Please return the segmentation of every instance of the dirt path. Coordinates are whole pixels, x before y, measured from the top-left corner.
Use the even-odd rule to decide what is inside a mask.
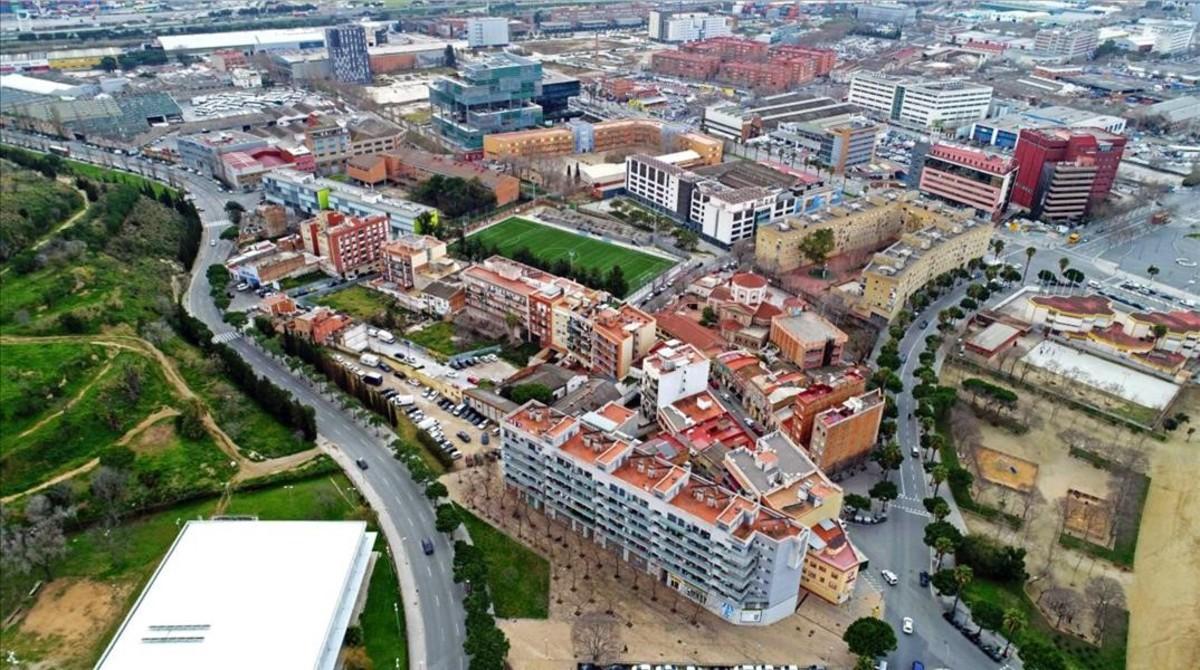
[[[37,250],[53,239],[58,236],[58,234],[72,226],[89,211],[90,207],[87,198],[87,193],[77,188],[75,190],[83,197],[84,205],[79,211],[75,213],[66,220],[47,233],[33,245],[32,249]]]
[[[0,503],[7,503],[20,497],[33,494],[67,480],[81,474],[85,474],[98,466],[99,462],[99,458],[94,458],[78,467],[60,474],[33,487],[22,492],[11,494],[0,499]]]
[[[20,439],[34,432],[50,421],[59,416],[76,404],[91,387],[95,385],[111,368],[111,362],[108,362],[94,377],[91,381],[84,386],[79,392],[64,405],[63,409],[50,414],[40,420],[32,426],[18,435]]]

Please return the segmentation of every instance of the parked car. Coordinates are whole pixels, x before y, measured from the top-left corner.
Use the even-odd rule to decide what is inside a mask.
[[[919,581],[921,587],[928,587],[930,580],[930,574],[926,571],[921,571],[919,574]]]
[[[490,440],[488,435],[485,431],[485,433],[482,433],[480,437],[480,441],[482,445],[488,445]]]
[[[470,443],[471,441],[470,435],[463,431],[458,431],[456,434],[461,441],[465,443]]]

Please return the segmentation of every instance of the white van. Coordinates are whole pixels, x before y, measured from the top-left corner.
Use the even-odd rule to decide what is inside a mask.
[[[362,365],[373,368],[378,366],[380,359],[376,355],[365,353],[360,356],[359,361]]]
[[[377,338],[382,342],[390,344],[394,343],[396,339],[394,335],[388,331],[383,330],[379,330],[377,334]]]

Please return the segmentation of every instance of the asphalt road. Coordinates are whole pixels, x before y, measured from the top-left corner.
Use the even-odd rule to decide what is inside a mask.
[[[360,485],[379,517],[400,574],[406,618],[410,667],[443,670],[465,669],[468,661],[463,651],[465,613],[461,604],[463,592],[452,580],[452,546],[445,536],[435,531],[433,510],[416,483],[385,446],[392,438],[390,431],[383,440],[354,421],[335,404],[318,393],[307,380],[295,375],[224,323],[209,295],[209,284],[203,269],[226,258],[233,249],[232,241],[218,239],[219,231],[229,224],[224,218],[224,202],[233,197],[249,201],[257,200],[257,195],[238,195],[223,193],[214,181],[178,171],[169,179],[164,178],[165,167],[135,158],[119,157],[118,166],[149,175],[157,172],[162,179],[186,188],[203,211],[204,235],[184,306],[246,360],[253,368],[315,409],[319,435],[333,443],[345,457],[337,459],[345,466],[360,458],[370,466],[364,472],[349,466],[346,472]],[[3,138],[6,142],[39,148],[59,141],[5,132]],[[79,143],[69,143],[73,158],[97,162],[95,154],[102,153]],[[424,556],[419,542],[427,536],[435,545],[434,556]]]

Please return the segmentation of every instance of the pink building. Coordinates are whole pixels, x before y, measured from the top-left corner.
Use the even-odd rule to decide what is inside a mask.
[[[923,163],[919,185],[921,192],[976,211],[980,216],[994,220],[999,219],[1006,207],[1016,172],[1016,165],[1012,160],[973,149],[946,144],[936,144],[928,152]]]

